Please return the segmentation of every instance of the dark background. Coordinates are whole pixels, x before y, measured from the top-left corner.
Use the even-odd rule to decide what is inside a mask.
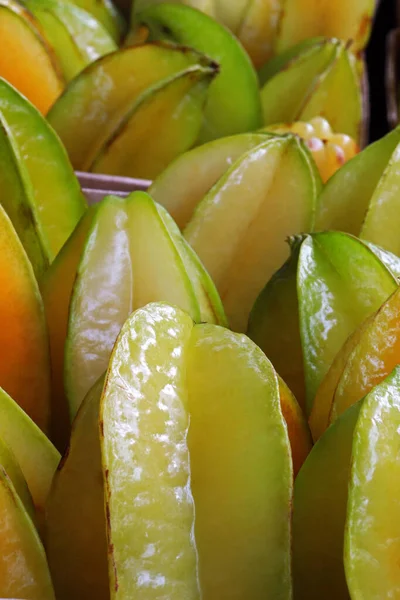
[[[396,0],[381,0],[375,19],[372,35],[367,50],[366,54],[369,78],[370,98],[370,141],[373,141],[383,136],[389,129],[386,113],[385,80],[386,44],[386,37],[388,32],[396,27]]]

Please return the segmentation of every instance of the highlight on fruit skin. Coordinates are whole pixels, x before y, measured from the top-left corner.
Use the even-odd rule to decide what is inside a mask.
[[[361,147],[367,143],[367,128],[369,108],[365,95],[365,66],[362,58],[354,56],[345,40],[336,38],[320,37],[304,41],[271,60],[258,72],[260,84],[264,126],[267,127],[281,123],[292,123],[296,121],[307,121],[318,116],[326,118],[334,131],[351,136]]]
[[[297,135],[305,141],[317,165],[322,179],[324,183],[334,175],[343,165],[357,154],[360,150],[359,146],[349,135],[333,132],[329,122],[324,118],[319,116],[312,118],[309,122],[297,121],[292,123],[272,125],[265,128],[265,131],[278,133],[279,134],[292,133]]]
[[[0,36],[2,47],[0,54],[0,75],[27,97],[44,115],[57,98],[61,94],[65,84],[60,63],[50,44],[45,37],[39,24],[32,14],[21,4],[15,0],[0,0]],[[25,68],[29,63],[29,69]]]

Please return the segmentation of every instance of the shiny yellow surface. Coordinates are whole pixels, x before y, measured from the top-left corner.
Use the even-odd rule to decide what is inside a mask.
[[[136,311],[124,324],[111,356],[101,403],[100,430],[105,487],[111,593],[112,599],[132,597],[149,600],[159,598],[249,599],[264,598],[266,589],[276,599],[289,599],[291,595],[290,562],[290,516],[293,473],[289,439],[280,404],[278,381],[272,366],[259,349],[246,337],[213,325],[196,325],[183,311],[163,303],[154,303]]]
[[[270,57],[273,51],[273,44],[277,31],[282,8],[280,0],[235,0],[235,3],[230,0],[174,0],[174,4],[183,4],[200,10],[230,29],[243,45],[256,67],[263,65]],[[138,12],[147,6],[161,3],[161,0],[138,0],[135,4],[135,10]]]
[[[46,429],[48,425],[50,405],[50,365],[47,334],[43,304],[31,265],[5,211],[0,207],[0,287],[2,291],[0,298],[0,318],[2,325],[0,329],[0,384],[32,418],[42,429]]]
[[[348,482],[350,470],[353,434],[360,407],[357,405],[343,415],[320,439],[313,448],[299,473],[295,482],[294,490],[292,538],[293,542],[293,576],[294,598],[298,600],[349,600],[343,562],[344,533],[346,517]]]
[[[315,207],[315,200],[319,183],[307,156],[298,138],[290,137],[284,138],[273,138],[242,156],[212,189],[199,206],[184,232],[186,239],[197,253],[213,279],[221,297],[231,328],[243,332],[246,328],[250,311],[258,295],[273,273],[283,264],[289,253],[289,248],[285,241],[287,236],[300,231],[308,231],[312,226]]]
[[[36,225],[35,219],[30,207],[29,197],[26,192],[26,186],[24,181],[23,172],[21,174],[21,164],[14,152],[11,140],[4,128],[0,127],[0,160],[1,164],[0,175],[0,202],[2,206],[7,213],[13,225],[33,267],[36,277],[39,279],[49,266],[49,259],[41,241]]]
[[[207,600],[262,600],[267,596],[278,600],[291,598],[290,556],[290,521],[292,490],[292,465],[288,435],[280,408],[278,382],[272,366],[259,349],[247,337],[210,325],[199,325],[194,327],[187,352],[187,379],[190,420],[188,439],[191,469],[191,485],[195,506],[195,538],[197,549],[201,597]]]
[[[121,36],[124,31],[126,26],[114,3],[110,0],[74,0],[75,5],[93,15],[106,29],[117,43],[121,41]]]
[[[349,336],[336,356],[317,390],[309,420],[310,427],[314,441],[317,441],[329,425],[330,415],[335,394],[337,387],[348,359],[359,342],[363,333],[376,316],[372,314]]]
[[[327,120],[321,117],[315,117],[308,122],[298,121],[294,123],[273,125],[266,128],[267,131],[273,131],[277,133],[285,133],[290,132],[295,133],[306,140],[306,144],[312,154],[313,158],[316,163],[322,179],[324,183],[349,160],[355,156],[359,151],[357,144],[350,136],[333,132],[331,127]]]
[[[322,232],[309,235],[301,245],[297,279],[300,322],[307,394],[307,414],[310,414],[317,390],[339,351],[349,336],[363,321],[377,310],[381,305],[398,287],[397,280],[378,259],[372,251],[356,238],[340,232]]]
[[[240,156],[266,140],[265,134],[240,134],[205,144],[191,150],[174,160],[156,179],[152,184],[149,191],[154,200],[166,208],[181,230],[185,227],[192,217],[195,209],[202,199]]]
[[[358,236],[360,232],[372,197],[382,175],[392,155],[400,141],[400,130],[396,129],[377,141],[371,144],[345,165],[342,168],[335,178],[332,178],[324,188],[320,196],[316,220],[317,231],[330,229],[348,232]]]
[[[236,34],[251,58],[256,68],[260,67],[266,63],[271,57],[273,53],[273,46],[278,31],[278,27],[282,11],[282,4],[280,0],[249,0],[241,22]],[[225,0],[225,4],[236,4],[229,0]]]
[[[54,474],[59,464],[60,455],[48,439],[26,414],[4,391],[0,388],[0,437],[8,444],[16,458],[26,481],[34,504],[39,524],[43,524],[45,506]]]
[[[64,451],[69,439],[70,425],[68,406],[64,389],[64,348],[67,335],[69,311],[69,305],[79,263],[88,233],[98,206],[94,205],[89,208],[43,278],[40,285],[48,328],[50,345],[51,371],[51,399],[52,409],[50,430],[52,440],[60,450]]]
[[[72,232],[87,206],[79,185],[68,159],[66,152],[57,136],[47,122],[33,106],[5,81],[0,78],[0,121],[7,132],[24,183],[28,214],[33,215],[35,225],[47,258],[51,262]]]
[[[192,147],[197,140],[203,119],[203,112],[209,86],[217,73],[215,67],[193,66],[172,78],[167,79],[156,87],[148,90],[131,106],[99,150],[92,163],[87,166],[93,172],[134,177],[151,180],[158,176],[169,164],[175,158]]]
[[[400,290],[398,290],[383,304],[374,317],[359,335],[358,343],[348,357],[336,388],[330,415],[331,422],[337,418],[347,408],[359,400],[388,375],[400,361]]]
[[[126,48],[107,56],[103,57],[72,82],[48,115],[49,121],[60,137],[67,150],[73,166],[77,169],[85,170],[92,162],[98,151],[109,138],[110,133],[133,102],[145,89],[161,80],[199,61],[198,55],[189,50],[176,49],[158,44],[147,44],[141,46]]]
[[[262,123],[261,106],[257,76],[248,54],[234,36],[216,21],[199,11],[181,4],[163,3],[143,9],[135,21],[138,26],[146,25],[150,33],[150,39],[155,40],[167,39],[181,45],[192,48],[206,56],[220,67],[220,71],[210,87],[204,113],[203,125],[199,139],[200,143],[230,135],[252,131],[260,127]],[[229,4],[235,11],[237,2]]]
[[[293,466],[293,474],[295,478],[311,450],[313,444],[310,430],[303,412],[296,399],[282,378],[278,376],[280,401],[281,410],[287,427],[291,450]]]
[[[399,227],[398,219],[399,209],[398,199],[400,194],[399,180],[400,170],[400,145],[398,145],[393,153],[387,166],[370,200],[369,206],[360,233],[360,237],[371,242],[379,245],[397,255],[400,255],[400,246],[397,234]]]
[[[144,193],[137,192],[125,199],[110,197],[103,201],[97,213],[81,259],[70,307],[68,334],[65,351],[65,381],[71,416],[75,414],[84,396],[107,367],[110,354],[121,327],[132,311],[152,301],[167,301],[187,311],[196,321],[200,321],[200,310],[194,289],[177,247],[150,197]]]
[[[44,114],[62,92],[64,85],[59,64],[51,48],[43,38],[37,25],[27,11],[15,2],[11,2],[2,0],[0,7],[0,37],[2,41],[3,49],[0,55],[0,76],[7,80],[22,93]],[[30,68],[25,68],[28,63]]]
[[[167,596],[170,600],[197,600],[201,597],[197,569],[197,552],[194,538],[195,508],[190,485],[191,470],[187,435],[189,427],[188,394],[186,383],[186,368],[189,342],[194,323],[187,314],[166,304],[138,310],[125,324],[111,358],[101,405],[102,452],[108,521],[109,571],[111,582],[111,598],[123,600],[134,597],[138,600],[149,600]]]
[[[26,598],[30,600],[54,600],[55,598],[44,550],[34,526],[23,506],[10,480],[0,466],[0,595],[6,598]]]
[[[308,121],[317,115],[322,115],[327,119],[334,131],[344,133],[351,137],[359,144],[363,141],[364,134],[363,130],[364,124],[363,103],[360,79],[354,57],[346,48],[344,43],[338,51],[335,61],[331,65],[327,72],[322,74],[299,116],[300,120]]]
[[[316,0],[288,0],[286,1],[277,44],[277,51],[281,52],[303,40],[317,36],[336,37],[346,40],[353,40],[352,50],[358,51],[363,49],[368,39],[375,6],[374,0],[354,0],[350,2],[343,0],[337,0],[327,3]]]
[[[25,0],[26,5],[40,24],[46,38],[53,48],[57,55],[66,81],[70,80],[74,77],[89,64],[100,57],[118,49],[111,37],[101,24],[85,11],[81,10],[71,2],[61,2],[57,0]]]
[[[364,401],[354,433],[346,527],[345,552],[346,577],[352,600],[368,600],[396,598],[400,596],[399,550],[400,528],[400,510],[399,506],[400,484],[398,456],[400,449],[399,429],[400,425],[400,370],[398,365],[390,376],[369,394]]]
[[[101,378],[87,395],[74,422],[69,447],[57,472],[47,504],[46,519],[46,548],[54,585],[58,600],[87,600],[91,598],[98,600],[109,600],[109,591],[107,557],[106,522],[104,511],[104,498],[98,424],[100,397],[105,379]]]
[[[292,122],[299,120],[306,101],[312,93],[320,75],[328,70],[334,62],[340,42],[325,40],[307,49],[294,58],[267,81],[261,91],[263,107],[264,125]]]
[[[363,140],[364,114],[360,78],[355,59],[348,49],[344,41],[327,39],[317,43],[301,52],[282,67],[268,79],[261,91],[265,126],[280,123],[290,123],[296,121],[310,121],[313,117],[322,116],[327,120],[334,131],[346,134],[351,137],[359,144]]]
[[[197,255],[183,237],[176,223],[166,210],[162,206],[157,204],[157,209],[175,244],[178,249],[189,277],[199,304],[200,316],[200,321],[228,327],[228,323],[220,297],[212,280]]]

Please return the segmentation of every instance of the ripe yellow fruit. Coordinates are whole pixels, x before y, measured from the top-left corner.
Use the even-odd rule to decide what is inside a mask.
[[[321,117],[316,117],[307,122],[298,121],[291,124],[282,124],[269,126],[266,131],[272,131],[278,133],[293,133],[304,139],[314,158],[324,183],[346,162],[353,157],[359,152],[359,148],[356,142],[348,135],[333,132],[327,120]]]

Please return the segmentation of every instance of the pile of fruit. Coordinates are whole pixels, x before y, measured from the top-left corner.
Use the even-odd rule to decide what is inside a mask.
[[[363,50],[369,37],[375,1],[275,0],[183,0],[173,3],[139,0],[132,6],[130,26],[108,0],[0,0],[0,119],[0,598],[24,600],[385,600],[400,598],[400,125],[372,144],[367,144],[368,102]],[[89,207],[75,171],[143,178],[148,190],[107,196]]]

